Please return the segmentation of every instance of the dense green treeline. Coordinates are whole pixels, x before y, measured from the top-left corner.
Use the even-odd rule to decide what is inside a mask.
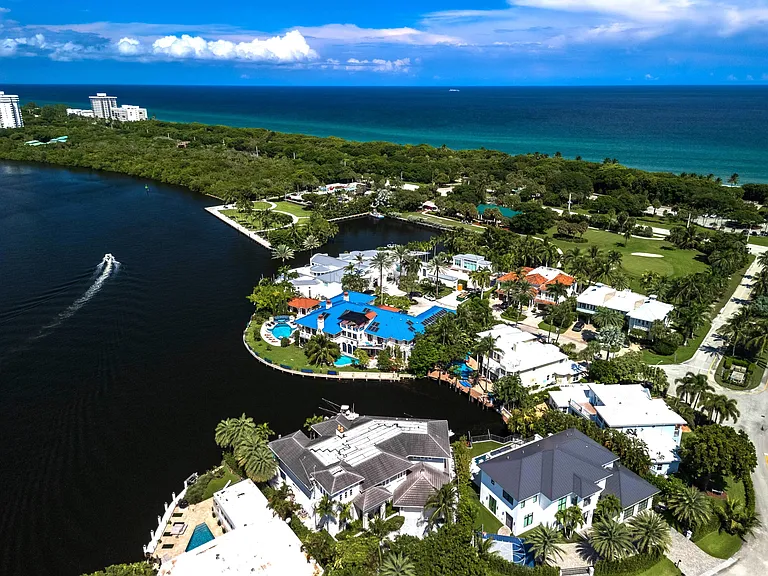
[[[263,129],[163,122],[154,120],[134,123],[105,122],[66,116],[63,106],[39,108],[31,104],[24,106],[25,128],[0,131],[0,158],[43,162],[118,172],[180,185],[230,201],[240,197],[261,198],[331,182],[363,179],[377,183],[406,181],[427,184],[427,190],[449,182],[462,181],[464,185],[454,195],[454,200],[483,201],[490,188],[498,199],[510,194],[561,206],[570,198],[574,205],[587,205],[601,213],[618,208],[634,213],[652,204],[685,205],[703,213],[723,214],[745,209],[740,188],[724,187],[712,176],[651,173],[625,167],[610,159],[598,163],[537,153],[515,156],[485,149],[456,151],[443,147],[400,145],[383,142],[358,142],[275,132]],[[47,141],[62,135],[69,135],[69,143],[25,147],[25,140]],[[590,198],[594,193],[601,194],[599,202]]]

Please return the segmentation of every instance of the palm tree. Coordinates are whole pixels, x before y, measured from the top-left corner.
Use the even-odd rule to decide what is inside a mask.
[[[454,514],[456,507],[456,486],[452,483],[446,483],[438,489],[432,492],[427,499],[424,508],[431,511],[428,521],[428,528],[435,526],[439,521],[448,522],[453,522]]]
[[[670,529],[669,526],[662,517],[651,510],[646,510],[632,518],[629,522],[632,540],[639,553],[660,555],[666,553],[671,543]]]
[[[383,283],[384,279],[384,273],[393,263],[393,257],[389,251],[383,250],[379,250],[374,257],[370,261],[373,268],[379,271],[379,293],[380,303],[383,296],[384,287]]]
[[[268,447],[265,439],[258,434],[252,434],[240,439],[235,448],[234,455],[240,465],[249,477],[255,482],[265,482],[271,479],[275,475],[277,468],[273,453]]]
[[[720,334],[727,339],[732,346],[732,355],[735,356],[736,352],[736,347],[740,344],[744,344],[748,340],[750,333],[750,324],[752,317],[751,311],[746,307],[742,307],[737,313],[732,316],[720,330]]]
[[[709,311],[709,306],[702,303],[693,302],[688,305],[675,308],[673,314],[673,319],[676,329],[685,337],[684,345],[704,323]]]
[[[607,519],[614,519],[619,517],[622,511],[622,507],[619,498],[613,494],[606,494],[599,498],[594,514],[595,520],[600,519],[606,520]]]
[[[482,370],[485,357],[491,358],[494,352],[499,352],[500,350],[496,345],[496,341],[498,337],[488,334],[488,335],[480,339],[475,347],[474,352],[478,359],[478,376],[482,376]]]
[[[321,243],[318,237],[312,234],[308,234],[303,241],[302,245],[305,250],[309,250],[311,256],[314,249],[318,248],[321,244]]]
[[[446,269],[449,262],[449,259],[446,254],[441,252],[435,255],[435,256],[429,263],[429,270],[434,274],[435,282],[435,297],[439,297],[440,285],[439,275]]]
[[[610,561],[618,560],[633,553],[634,551],[630,529],[626,524],[620,523],[613,519],[602,519],[593,524],[589,537],[589,540],[592,547],[601,557]]]
[[[542,565],[546,565],[562,556],[562,549],[558,544],[561,540],[559,531],[553,526],[542,524],[530,532],[526,539],[527,544],[530,546],[530,550],[534,557],[534,561],[538,564]]]
[[[752,297],[756,297],[768,294],[768,269],[762,269],[757,273],[753,279],[751,286],[752,286]]]
[[[546,291],[552,298],[555,303],[559,303],[563,299],[567,297],[568,293],[568,287],[564,284],[558,281],[553,284],[546,287]]]
[[[742,537],[753,534],[754,530],[762,525],[754,511],[746,508],[739,499],[732,499],[727,496],[722,508],[716,508],[717,513],[720,518],[723,529],[730,534],[734,534]]]
[[[338,519],[339,524],[342,529],[344,529],[347,523],[352,517],[352,502],[343,502],[339,501],[336,505],[336,516]]]
[[[317,520],[319,516],[319,523],[317,523],[319,528],[325,528],[329,522],[334,521],[336,517],[336,509],[335,504],[331,498],[327,495],[323,495],[314,507],[314,512]]]
[[[723,394],[719,395],[710,395],[709,399],[710,417],[712,417],[713,413],[717,415],[718,419],[718,423],[722,425],[724,421],[732,419],[735,424],[740,416],[740,412],[737,407],[737,400],[729,398]]]
[[[676,379],[675,382],[678,396],[682,399],[686,399],[691,406],[695,408],[703,399],[703,395],[714,391],[714,388],[708,383],[707,376],[703,374],[695,374],[692,372],[687,372],[685,376],[681,379]]]
[[[592,318],[592,324],[599,329],[607,327],[614,327],[621,328],[624,324],[624,314],[617,310],[613,310],[606,307],[598,306],[595,313]]]
[[[576,530],[584,524],[584,520],[581,509],[577,506],[570,506],[570,507],[557,511],[555,515],[556,520],[562,529],[563,533],[566,538],[571,538],[575,530]]]
[[[215,433],[215,440],[217,444],[224,449],[237,446],[241,439],[253,435],[256,431],[256,426],[254,420],[243,413],[241,417],[237,418],[230,418],[223,420],[216,426]]]
[[[684,528],[692,530],[705,523],[710,519],[712,512],[710,501],[705,494],[697,489],[693,486],[684,486],[674,491],[667,499],[667,504],[673,516]]]
[[[382,548],[388,541],[388,536],[391,531],[392,533],[391,525],[385,520],[376,516],[369,522],[369,526],[367,532],[377,540],[378,544],[379,563],[382,564]]]
[[[410,250],[404,245],[396,245],[393,251],[393,258],[397,261],[399,270],[398,273],[398,284],[402,276],[405,262],[405,260],[410,254]]]
[[[485,287],[490,284],[491,276],[491,271],[487,268],[483,268],[469,273],[469,277],[475,284],[475,286],[480,288],[484,292]]]
[[[287,260],[290,260],[294,258],[294,250],[288,246],[284,244],[280,244],[272,250],[272,259],[279,259],[284,262]]]
[[[341,356],[339,345],[331,340],[326,334],[317,334],[312,336],[305,346],[305,353],[309,363],[315,366],[321,366],[326,365],[331,366]]]
[[[378,573],[381,576],[416,576],[415,567],[408,557],[403,554],[390,552],[386,556],[382,562]]]
[[[600,329],[597,335],[597,340],[606,351],[606,359],[609,359],[611,351],[617,351],[620,347],[624,345],[625,340],[625,336],[619,327],[607,326],[601,329]]]

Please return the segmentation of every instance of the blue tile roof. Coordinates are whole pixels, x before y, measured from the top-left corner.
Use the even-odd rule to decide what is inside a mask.
[[[351,312],[368,315],[375,314],[366,327],[365,333],[386,339],[393,339],[403,341],[411,341],[415,335],[424,331],[425,327],[424,322],[439,313],[454,312],[438,306],[434,306],[415,317],[402,313],[382,309],[372,306],[373,296],[355,292],[349,292],[349,301],[344,300],[343,294],[331,298],[332,306],[327,309],[322,303],[320,308],[303,317],[296,320],[296,324],[317,330],[317,321],[320,314],[326,314],[323,332],[332,335],[337,335],[341,333],[341,316],[346,312]]]

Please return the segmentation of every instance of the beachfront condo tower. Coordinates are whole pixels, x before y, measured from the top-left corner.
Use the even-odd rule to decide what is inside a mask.
[[[112,118],[112,110],[117,108],[117,98],[113,96],[108,96],[105,92],[96,93],[96,96],[90,96],[91,105],[95,118],[108,119]]]
[[[19,105],[19,96],[7,94],[0,90],[0,128],[6,129],[19,128],[24,126],[20,108]]]

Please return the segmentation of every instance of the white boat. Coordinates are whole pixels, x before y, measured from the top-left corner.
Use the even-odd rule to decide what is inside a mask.
[[[373,217],[378,219],[382,219],[386,217],[382,214],[375,210],[374,210],[369,214]]]
[[[458,89],[449,89],[449,92],[460,92],[460,90]]]

